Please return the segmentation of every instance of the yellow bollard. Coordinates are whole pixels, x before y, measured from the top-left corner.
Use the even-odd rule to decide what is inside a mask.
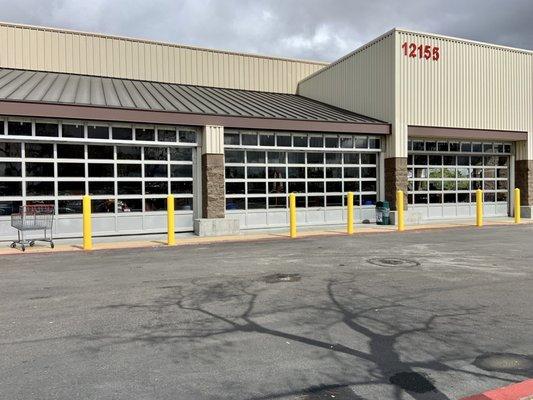
[[[294,193],[291,193],[289,196],[290,219],[290,237],[294,239],[297,235],[296,218],[296,197]]]
[[[476,226],[478,227],[482,227],[483,225],[483,193],[481,189],[477,189],[476,192]]]
[[[93,246],[92,241],[92,233],[91,210],[91,199],[89,195],[84,195],[82,200],[83,216],[83,250],[92,250]]]
[[[521,212],[520,189],[515,187],[514,192],[514,211],[515,223],[519,224],[521,221]]]
[[[398,231],[404,231],[404,195],[402,190],[398,190],[396,196],[396,205],[398,221],[397,224]]]
[[[350,235],[354,233],[354,207],[353,209],[354,201],[354,193],[352,192],[348,192],[347,197],[347,234]]]
[[[167,198],[167,245],[172,246],[170,245],[175,245],[175,225],[174,218],[175,220],[174,209],[174,196],[170,194]]]

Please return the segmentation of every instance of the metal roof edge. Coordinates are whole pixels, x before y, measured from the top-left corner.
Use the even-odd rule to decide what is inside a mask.
[[[59,108],[63,110],[91,110],[104,112],[108,115],[116,112],[131,115],[158,115],[185,117],[196,119],[200,118],[205,119],[214,118],[226,121],[264,121],[266,124],[271,123],[277,123],[298,124],[308,126],[333,126],[339,128],[339,132],[344,132],[340,127],[360,127],[364,126],[373,132],[361,132],[389,135],[391,132],[391,125],[387,123],[369,122],[339,121],[290,119],[270,117],[242,116],[226,115],[190,112],[184,112],[161,110],[140,109],[84,104],[76,104],[52,102],[43,102],[19,100],[12,100],[0,99],[0,105],[6,106],[10,105],[17,106],[16,111],[8,110],[0,114],[0,116],[8,117],[12,115],[19,117],[30,117],[23,107],[50,107],[54,109]],[[34,115],[32,112],[32,117],[45,118],[58,118],[71,119],[71,116],[59,115]],[[92,115],[87,117],[83,116],[77,116],[73,119],[101,120],[116,121],[112,118],[96,118]],[[182,121],[178,124],[185,125],[198,126],[199,124],[193,121]],[[135,123],[142,123],[127,118],[122,122]],[[159,123],[163,124],[175,122],[164,121],[158,122],[146,121],[146,123]],[[290,126],[282,130],[293,130]],[[281,129],[277,127],[272,129],[277,130]],[[253,129],[263,129],[258,127]]]
[[[180,48],[218,53],[238,56],[251,57],[273,60],[304,63],[310,64],[327,66],[330,63],[323,61],[299,59],[286,57],[280,57],[250,53],[225,50],[216,49],[212,48],[178,44],[176,43],[124,36],[85,31],[34,25],[10,22],[0,21],[0,26],[31,29],[60,33],[75,34],[105,38],[123,40],[149,44],[170,46],[171,47]]]
[[[298,85],[310,79],[315,76],[319,75],[321,73],[342,62],[356,54],[370,47],[376,43],[393,34],[397,31],[397,28],[393,28],[388,31],[384,33],[376,38],[362,45],[356,49],[344,56],[334,61],[328,65],[306,77],[298,82]]]
[[[405,33],[419,35],[427,36],[437,38],[470,44],[478,45],[505,50],[514,51],[531,55],[533,54],[533,50],[525,49],[514,47],[496,44],[487,42],[479,41],[457,37],[439,34],[420,31],[411,30],[404,28],[395,28],[394,30],[401,33]]]

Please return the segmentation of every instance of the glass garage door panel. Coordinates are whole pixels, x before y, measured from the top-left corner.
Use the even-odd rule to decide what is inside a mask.
[[[225,144],[226,214],[240,218],[242,227],[286,226],[288,222],[287,202],[289,193],[296,193],[297,218],[299,224],[317,225],[341,223],[345,221],[346,192],[352,191],[355,195],[354,203],[358,206],[356,212],[356,219],[373,219],[378,187],[377,182],[377,168],[379,156],[379,139],[373,138],[336,135],[265,133],[246,132],[242,133],[230,133],[225,134]]]
[[[81,232],[82,195],[88,194],[92,197],[93,229],[94,234],[161,232],[166,230],[166,197],[170,194],[175,195],[176,229],[186,231],[193,230],[193,207],[195,191],[194,163],[196,147],[184,145],[167,146],[145,145],[86,144],[27,142],[9,142],[0,140],[0,214],[7,222],[11,213],[17,212],[20,205],[51,204],[56,208],[55,235],[79,236]],[[0,236],[12,237],[17,233],[8,228],[1,228]]]
[[[408,173],[408,197],[409,207],[421,213],[423,217],[429,219],[470,217],[475,215],[475,191],[480,188],[484,193],[484,213],[488,216],[507,216],[509,207],[509,165],[511,149],[511,145],[507,143],[455,142],[414,140],[409,142]]]

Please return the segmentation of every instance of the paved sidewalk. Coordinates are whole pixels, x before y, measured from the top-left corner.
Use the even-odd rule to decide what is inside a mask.
[[[211,237],[198,237],[191,233],[176,233],[176,246],[232,242],[261,241],[279,239],[283,237],[289,238],[288,229],[267,229],[258,231],[254,230],[243,231],[238,235]],[[121,236],[97,237],[93,238],[93,251],[134,248],[149,248],[166,247],[166,235],[162,234]],[[48,244],[41,242],[36,242],[34,247],[27,247],[25,253],[70,252],[83,251],[81,238],[54,240],[55,248],[51,249]],[[426,222],[418,225],[406,226],[405,231],[416,231],[462,227],[475,227],[475,223],[468,219],[463,220],[443,220],[436,222]],[[330,227],[302,227],[298,229],[298,238],[325,236],[346,235],[346,227],[337,225]],[[398,233],[396,226],[386,226],[371,224],[358,224],[355,228],[354,236],[363,234],[382,233]],[[514,218],[486,218],[483,226],[508,225],[514,225]],[[19,254],[23,253],[19,247],[14,249],[9,246],[11,242],[0,242],[0,255]],[[522,224],[532,224],[533,220],[522,220]]]

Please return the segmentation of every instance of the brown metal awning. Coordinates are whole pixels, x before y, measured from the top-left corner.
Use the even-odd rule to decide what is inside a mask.
[[[480,129],[470,129],[452,128],[436,127],[414,126],[408,126],[408,136],[411,138],[419,138],[436,139],[440,138],[453,139],[485,140],[518,141],[527,140],[527,132],[523,131],[484,130]]]
[[[380,134],[390,134],[390,125],[384,122],[332,106],[298,95],[206,87],[56,73],[0,68],[0,114],[15,116],[50,118],[82,119],[139,123],[194,125],[199,126],[211,124],[235,128]]]

